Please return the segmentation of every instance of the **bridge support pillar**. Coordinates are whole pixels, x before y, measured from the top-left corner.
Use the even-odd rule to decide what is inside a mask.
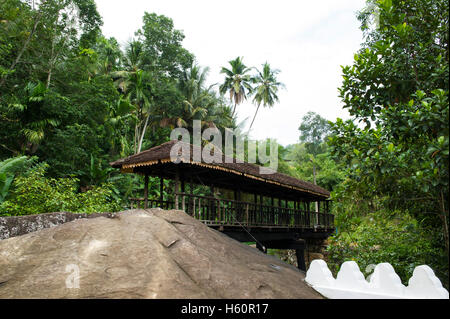
[[[296,249],[296,253],[298,269],[304,271],[306,271],[306,266],[304,254],[304,249]]]
[[[262,252],[266,254],[267,254],[267,248],[262,245],[261,243],[257,242],[256,243],[256,248]]]

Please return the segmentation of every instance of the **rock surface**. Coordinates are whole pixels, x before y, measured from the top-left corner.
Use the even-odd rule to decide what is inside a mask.
[[[77,214],[68,212],[59,212],[57,213],[51,213],[23,216],[16,216],[0,217],[0,240],[6,239],[23,235],[33,232],[52,227],[79,219],[84,218],[112,217],[116,214],[112,213],[86,214],[86,213]]]
[[[227,298],[323,298],[305,283],[303,274],[295,268],[236,241],[210,228],[180,211],[165,211],[158,209],[145,210],[133,210],[119,213],[113,218],[80,219],[62,225],[21,236],[0,241],[0,298]]]

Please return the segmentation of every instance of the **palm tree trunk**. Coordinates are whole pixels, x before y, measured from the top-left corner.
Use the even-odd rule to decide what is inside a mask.
[[[237,103],[236,105],[236,102],[235,102],[232,113],[232,116],[231,116],[233,119],[235,112]]]
[[[260,107],[260,105],[258,105],[257,109],[254,116],[253,120],[251,124],[248,132],[250,132],[250,131],[252,127],[258,112]]]
[[[138,130],[139,123],[136,123],[135,127],[134,142],[134,154],[137,154],[137,141],[139,134],[139,128]]]
[[[148,124],[149,119],[150,115],[150,113],[147,117],[142,130],[139,142],[138,147],[137,153],[140,153],[141,151],[144,135],[145,135]]]

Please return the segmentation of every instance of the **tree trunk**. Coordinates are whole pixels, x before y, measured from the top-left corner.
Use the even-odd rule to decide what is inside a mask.
[[[260,105],[258,105],[258,106],[253,119],[249,129],[248,132],[250,132],[256,117],[260,107]]]
[[[233,118],[235,113],[236,107],[237,106],[236,102],[235,102],[232,113],[232,118]]]
[[[54,59],[54,50],[55,44],[54,40],[52,40],[52,44],[51,55],[49,64],[49,68],[46,87],[48,89],[50,86],[52,74]]]
[[[137,122],[135,126],[134,142],[134,154],[137,154],[137,146],[138,130],[139,125]]]
[[[140,153],[141,151],[144,135],[145,135],[148,124],[149,119],[150,115],[150,113],[147,117],[142,130],[139,141],[137,153]]]

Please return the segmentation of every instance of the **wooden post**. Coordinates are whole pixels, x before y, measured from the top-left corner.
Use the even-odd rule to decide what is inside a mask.
[[[174,191],[175,197],[175,209],[178,210],[179,208],[179,200],[178,196],[179,190],[180,178],[179,169],[177,166],[176,170],[175,179]]]
[[[163,195],[164,189],[164,180],[162,176],[162,173],[160,176],[160,206],[163,210],[164,193]]]
[[[306,271],[305,259],[304,257],[305,253],[305,249],[296,249],[296,253],[298,268],[299,269],[303,271]]]
[[[185,181],[183,175],[181,175],[181,192],[184,193],[185,193]]]
[[[275,215],[274,202],[274,198],[272,195],[271,200],[271,207],[272,205],[271,209],[270,218],[270,223],[273,224],[275,223]]]
[[[195,212],[195,198],[191,195],[193,195],[193,182],[192,175],[189,179],[189,188],[190,196],[188,202],[188,210],[191,215],[194,216]],[[190,209],[192,206],[192,211],[191,213]],[[192,205],[191,206],[191,201],[192,201]]]
[[[315,220],[315,225],[319,225],[319,203],[318,201],[314,202],[316,203],[316,207]]]
[[[148,193],[149,177],[147,173],[145,174],[144,183],[144,208],[147,209],[148,207]]]
[[[263,197],[260,193],[260,209],[261,223],[265,223],[266,222],[263,214],[263,206],[262,208],[263,202]]]
[[[207,220],[214,220],[216,219],[216,215],[215,213],[216,209],[215,204],[215,200],[208,199],[208,210],[210,211],[207,211]],[[215,198],[215,186],[212,184],[210,188],[212,195],[211,197]]]
[[[181,193],[183,194],[181,198],[182,206],[182,210],[185,211],[185,197],[184,192],[185,194],[185,181],[184,176],[185,175],[181,174]]]
[[[249,225],[249,205],[247,202],[246,207],[246,225]]]
[[[237,202],[240,201],[240,192],[239,188],[234,190],[234,197],[235,203],[233,204],[234,206],[234,211],[236,214],[236,218],[240,221],[242,218],[241,204]]]
[[[305,226],[309,227],[310,225],[310,220],[309,209],[309,205],[307,201],[307,200],[304,201],[305,215]]]

